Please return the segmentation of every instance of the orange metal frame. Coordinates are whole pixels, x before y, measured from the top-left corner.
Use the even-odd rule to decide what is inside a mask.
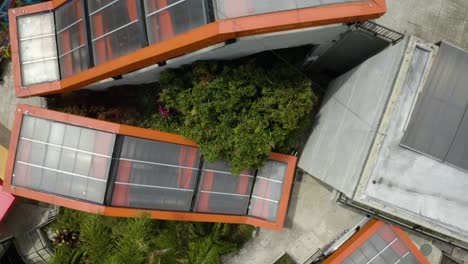
[[[200,27],[157,44],[151,45],[105,63],[96,66],[80,73],[59,81],[23,87],[21,80],[21,73],[19,59],[19,52],[17,36],[17,17],[34,13],[50,11],[65,3],[67,0],[54,0],[45,3],[14,9],[9,11],[11,44],[16,94],[19,97],[25,97],[58,93],[76,90],[101,80],[130,72],[153,65],[166,60],[192,52],[234,38],[296,29],[317,26],[358,21],[363,21],[380,17],[386,12],[386,0],[373,0],[307,8],[258,15],[235,18],[217,21]]]
[[[287,163],[287,172],[284,180],[282,196],[279,205],[277,221],[271,222],[253,217],[249,216],[239,216],[211,214],[182,212],[120,208],[89,203],[27,189],[11,185],[17,146],[19,138],[23,115],[29,115],[104,131],[117,134],[162,141],[167,142],[196,147],[196,143],[179,135],[159,131],[140,128],[87,118],[49,110],[26,105],[18,104],[13,128],[11,134],[9,153],[3,189],[12,194],[48,203],[66,207],[86,212],[110,216],[123,217],[132,217],[137,216],[144,212],[149,213],[153,219],[186,221],[215,222],[246,224],[277,230],[281,230],[284,224],[290,197],[297,159],[296,157],[277,153],[270,153],[270,159]]]
[[[385,225],[387,224],[380,220],[372,219],[359,231],[348,241],[329,257],[322,264],[336,264],[341,263],[348,257],[352,254]],[[388,225],[397,235],[404,243],[408,248],[411,253],[416,257],[421,264],[429,264],[428,260],[424,256],[418,249],[411,240],[408,236],[402,229],[398,227],[393,225]]]

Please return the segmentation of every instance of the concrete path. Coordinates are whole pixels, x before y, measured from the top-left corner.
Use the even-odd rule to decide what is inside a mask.
[[[14,88],[11,62],[6,65],[6,66],[4,71],[0,79],[3,79],[3,82],[0,82],[0,123],[10,130],[12,129],[14,117],[14,113],[16,109],[16,104],[19,103],[29,104],[35,106],[40,106],[45,107],[45,100],[40,97],[34,97],[23,99],[16,98]]]
[[[414,35],[425,40],[435,43],[440,41],[445,40],[463,48],[468,50],[468,0],[387,0],[388,11],[384,16],[377,20],[378,23],[385,26],[403,33]]]
[[[293,250],[304,256],[314,253],[318,249],[322,247],[332,240],[344,230],[357,220],[364,217],[349,210],[341,207],[331,199],[332,193],[315,179],[308,175],[304,175],[302,181],[295,183],[286,222],[286,226],[281,232],[262,229],[259,232],[258,236],[248,242],[238,253],[229,255],[224,257],[223,263],[228,264],[271,264],[286,252]],[[309,248],[305,250],[295,250],[297,242],[303,244]],[[302,243],[302,241],[307,241],[307,243]]]

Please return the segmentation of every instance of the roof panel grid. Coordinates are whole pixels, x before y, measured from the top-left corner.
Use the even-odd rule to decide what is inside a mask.
[[[415,264],[429,264],[424,256],[417,249],[409,238],[402,230],[395,226],[388,225],[381,221],[374,220],[370,220],[358,233],[334,253],[324,261],[325,264],[332,263],[355,264],[367,263],[372,264],[400,263]]]
[[[198,170],[200,159],[200,154],[197,148],[158,141],[149,140],[124,136],[113,194],[112,205],[127,207],[168,210],[185,211],[189,211],[191,207],[193,192]]]
[[[254,216],[271,221],[275,221],[277,217],[279,206],[283,191],[283,183],[286,173],[287,164],[283,162],[269,160],[265,166],[258,170],[257,177],[253,189],[251,201],[249,208],[248,214]]]
[[[93,45],[93,49],[94,61],[96,65],[100,64],[124,55],[141,48],[143,44],[141,27],[140,24],[141,22],[138,17],[138,8],[137,1],[131,0],[100,1],[88,0],[90,24],[91,24],[91,37]]]
[[[206,1],[204,0],[145,0],[145,13],[149,43],[153,44],[161,42],[173,37],[179,35],[208,23]]]
[[[115,136],[109,133],[74,126],[34,117],[24,116],[17,151],[12,182],[14,185],[89,201],[99,203],[103,203],[105,189],[111,161],[109,154],[113,151]],[[66,145],[66,140],[69,135],[74,135],[73,140],[75,144]],[[78,131],[74,134],[66,134],[67,130]]]
[[[217,161],[217,162],[205,164],[202,174],[198,189],[196,208],[196,212],[216,213],[238,215],[246,215],[253,183],[254,179],[254,170],[246,170],[243,174],[235,176],[230,173],[230,166],[226,163],[222,161]]]
[[[60,78],[57,57],[57,46],[55,38],[55,29],[53,13],[48,12],[18,17],[17,21],[18,27],[18,36],[22,81],[23,86],[25,86],[59,80]]]
[[[71,76],[87,69],[90,67],[87,40],[84,17],[84,10],[82,0],[75,0],[58,8],[55,12],[56,28],[58,45],[59,59],[61,73],[61,77],[64,78]]]

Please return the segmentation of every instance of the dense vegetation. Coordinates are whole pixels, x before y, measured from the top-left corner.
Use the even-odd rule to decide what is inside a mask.
[[[200,146],[201,151],[209,162],[221,158],[228,161],[231,165],[232,171],[237,174],[248,168],[257,168],[263,165],[272,149],[282,146],[301,126],[304,119],[311,110],[316,101],[311,88],[311,82],[303,77],[283,66],[273,65],[268,69],[261,67],[253,61],[240,64],[231,64],[215,62],[204,62],[174,70],[168,71],[163,74],[160,81],[162,89],[160,100],[162,104],[178,115],[176,119],[180,129],[180,133],[188,138],[195,140]]]
[[[303,127],[309,114],[317,102],[317,98],[313,92],[310,80],[293,70],[289,65],[273,60],[257,59],[255,57],[236,61],[224,62],[200,62],[174,70],[163,72],[159,83],[146,86],[137,92],[129,90],[130,86],[119,90],[112,88],[109,92],[114,100],[105,105],[104,100],[97,100],[97,95],[81,96],[74,96],[68,101],[62,97],[48,105],[53,108],[86,116],[177,133],[196,141],[205,157],[209,161],[223,159],[230,162],[233,173],[237,174],[248,168],[257,168],[262,166],[272,150],[286,152],[294,145],[292,141],[297,132]],[[61,106],[56,106],[60,100]]]
[[[88,214],[62,208],[57,220],[52,227],[55,232],[55,256],[49,263],[67,263],[71,264],[84,263],[113,263],[117,264],[160,263],[214,264],[220,263],[220,255],[235,251],[241,247],[243,243],[251,238],[254,228],[246,225],[233,225],[217,223],[213,224],[207,223],[189,223],[169,221],[155,221],[144,216],[137,218],[114,218]],[[73,234],[73,237],[60,235],[65,233]]]

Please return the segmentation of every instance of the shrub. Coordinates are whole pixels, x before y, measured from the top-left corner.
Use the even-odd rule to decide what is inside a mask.
[[[218,223],[197,223],[170,221],[161,221],[153,220],[145,215],[135,218],[116,218],[84,213],[65,208],[61,208],[59,215],[53,227],[62,230],[66,230],[71,233],[78,234],[79,241],[72,243],[54,243],[55,256],[48,263],[156,263],[220,263],[220,255],[238,250],[242,245],[252,237],[253,227],[242,225],[234,225]]]
[[[160,97],[161,103],[170,108],[169,119],[173,125],[170,130],[176,130],[175,125],[181,134],[196,141],[205,157],[209,161],[223,159],[229,162],[233,173],[238,174],[245,169],[262,167],[271,151],[286,144],[290,136],[297,131],[317,101],[309,80],[288,67],[280,64],[272,65],[268,69],[252,60],[247,62],[230,63],[216,62],[201,62],[175,70],[169,70],[162,74],[160,82],[162,90]],[[161,117],[154,122],[161,123]]]

